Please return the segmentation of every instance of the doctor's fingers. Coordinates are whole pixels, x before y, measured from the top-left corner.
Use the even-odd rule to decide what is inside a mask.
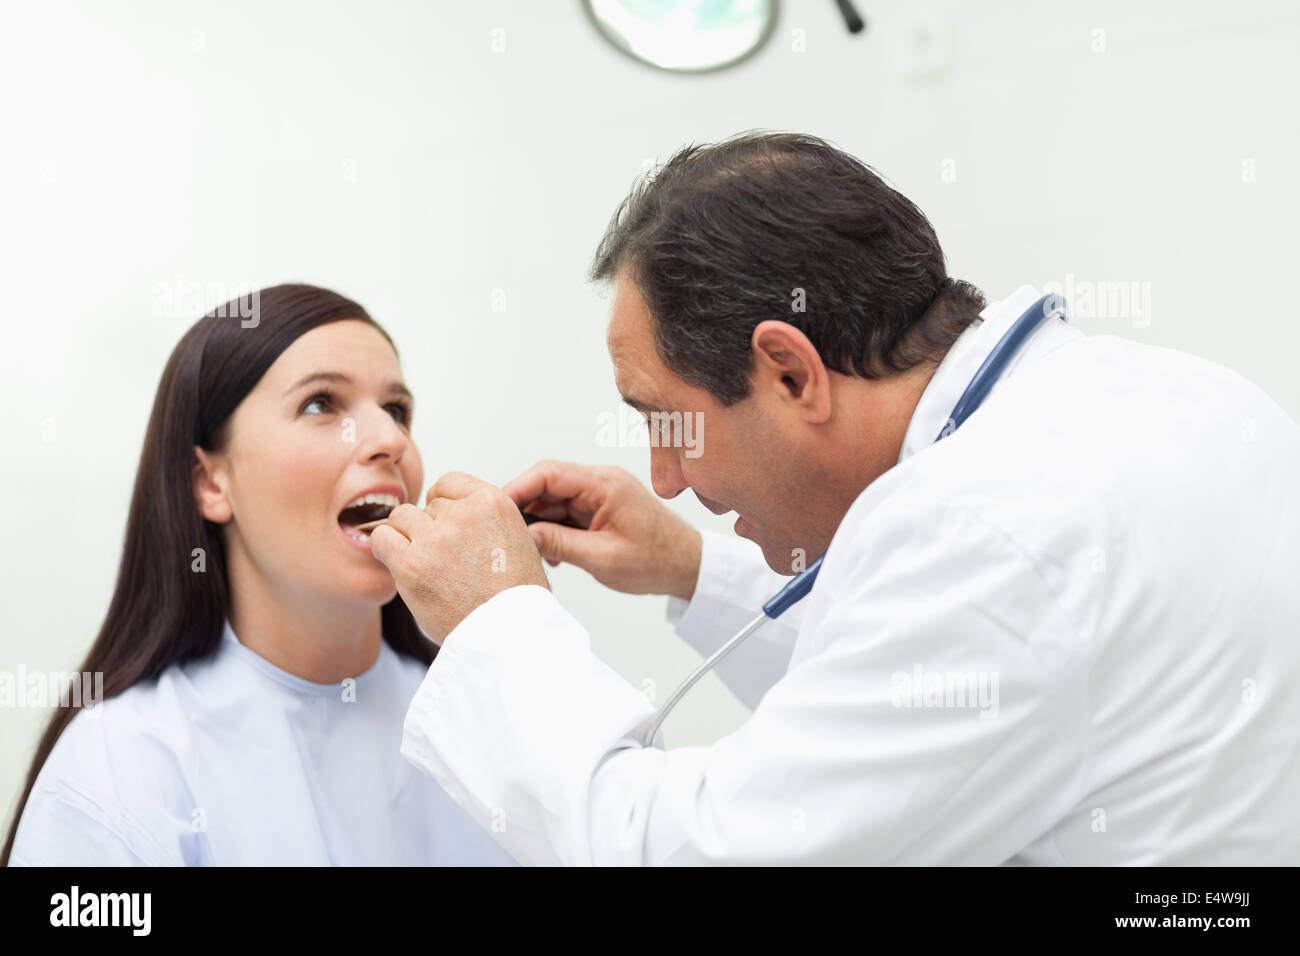
[[[411,546],[411,541],[402,533],[387,525],[380,525],[372,531],[369,538],[372,555],[391,571],[399,567],[402,559]]]
[[[528,529],[541,557],[553,566],[566,562],[581,568],[599,578],[618,561],[617,547],[611,540],[610,534],[566,527],[557,523],[539,522]]]
[[[414,542],[433,520],[433,516],[428,513],[428,509],[422,509],[412,503],[403,503],[394,508],[385,520],[385,524],[374,530],[377,531],[385,527],[398,533],[410,542]],[[374,532],[372,532],[372,551],[374,546]]]
[[[603,466],[589,466],[552,460],[542,460],[503,486],[501,490],[522,508],[536,501],[546,504],[567,504],[573,514],[591,516],[607,499],[610,487],[625,475],[631,479],[630,474],[618,468]]]
[[[499,488],[484,480],[463,472],[448,472],[440,477],[426,492],[426,506],[438,498],[449,499],[459,499],[468,497],[477,492],[499,492]]]

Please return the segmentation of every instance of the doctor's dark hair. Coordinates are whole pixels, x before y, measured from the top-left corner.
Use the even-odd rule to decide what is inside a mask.
[[[940,358],[987,304],[978,288],[947,276],[944,257],[933,228],[921,211],[861,161],[811,135],[749,132],[716,144],[688,146],[641,180],[618,207],[597,250],[591,272],[593,281],[610,280],[621,271],[634,282],[653,318],[655,341],[663,362],[679,377],[729,406],[749,395],[752,331],[760,321],[775,319],[794,325],[808,337],[829,370],[870,379],[882,378]]]
[[[304,333],[328,323],[350,319],[371,323],[391,344],[391,339],[357,303],[326,289],[297,284],[268,288],[223,305],[197,321],[175,347],[162,374],[147,427],[129,509],[118,576],[105,619],[79,671],[103,674],[103,700],[119,695],[138,682],[156,679],[170,665],[213,655],[218,650],[229,610],[228,578],[222,526],[204,519],[194,495],[195,446],[218,451],[226,441],[225,426],[231,415],[280,354]],[[381,608],[382,637],[394,650],[429,665],[437,647],[424,636],[399,595]],[[38,773],[79,707],[59,705],[39,742],[0,855],[0,866],[8,864],[17,828]],[[205,568],[201,574],[191,568],[195,548],[204,548]]]

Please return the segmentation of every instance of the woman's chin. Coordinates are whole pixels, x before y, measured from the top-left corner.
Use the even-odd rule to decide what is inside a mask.
[[[350,553],[352,559],[346,562],[347,570],[343,572],[339,592],[361,599],[366,599],[380,605],[388,603],[397,595],[396,585],[387,569],[371,553],[368,536],[360,534],[351,529],[339,526],[345,549]]]
[[[337,589],[334,594],[381,605],[388,603],[397,595],[397,587],[390,573],[376,560],[372,559],[365,562],[346,562],[346,566],[336,573]]]
[[[380,606],[387,604],[397,595],[397,589],[391,577],[381,569],[382,573],[359,575],[354,579],[340,582],[339,592],[356,600]]]

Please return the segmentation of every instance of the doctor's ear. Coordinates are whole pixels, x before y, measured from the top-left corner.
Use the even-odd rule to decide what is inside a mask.
[[[830,387],[829,374],[817,350],[804,333],[791,324],[776,320],[766,320],[755,326],[751,339],[756,382],[765,382],[776,387],[782,400],[796,403],[812,421],[824,421],[830,415]]]
[[[204,518],[215,523],[225,523],[231,520],[233,514],[226,487],[226,475],[219,455],[204,450],[195,445],[195,459],[192,472],[193,488],[197,507]]]

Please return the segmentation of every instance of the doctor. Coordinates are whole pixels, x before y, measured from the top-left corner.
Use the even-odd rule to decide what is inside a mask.
[[[748,134],[717,145],[685,149],[622,203],[599,249],[593,275],[616,287],[607,340],[619,391],[660,430],[650,465],[655,493],[669,499],[689,488],[716,514],[735,510],[737,539],[692,530],[621,470],[543,462],[501,489],[459,472],[431,487],[426,510],[403,504],[371,538],[407,603],[441,648],[407,713],[402,749],[521,862],[593,864],[1300,864],[1300,508],[1300,429],[1271,399],[1232,372],[1190,355],[1082,332],[1053,317],[1030,336],[981,408],[953,435],[934,441],[988,351],[1039,295],[1027,287],[988,307],[974,287],[949,279],[934,231],[919,210],[858,161],[811,136]],[[807,561],[826,555],[813,593],[722,662],[718,673],[754,712],[741,728],[708,747],[642,747],[655,712],[643,695],[593,655],[585,628],[550,594],[540,556],[579,565],[619,591],[666,594],[678,632],[704,654],[716,649]],[[703,423],[701,454],[665,437],[674,422],[652,413],[679,412]],[[520,520],[517,505],[587,530]]]

